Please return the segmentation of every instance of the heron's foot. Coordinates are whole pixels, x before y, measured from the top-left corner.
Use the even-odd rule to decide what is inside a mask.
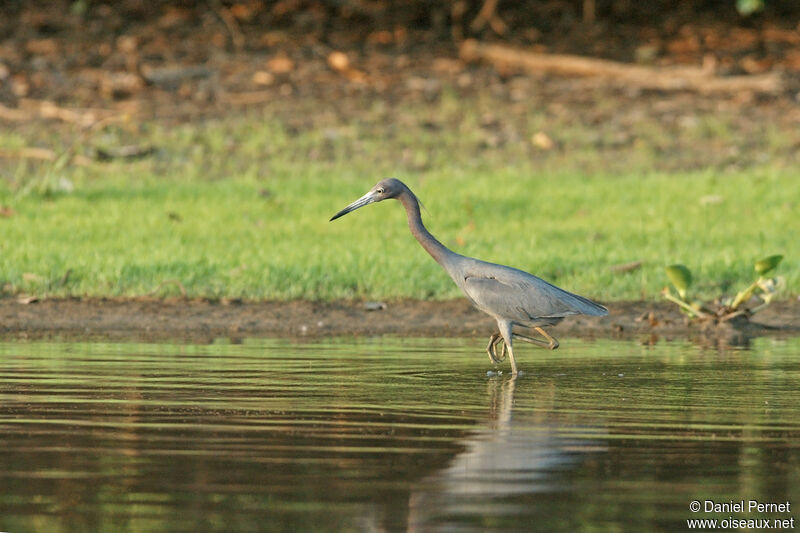
[[[549,348],[550,344],[548,341],[528,336],[514,332],[512,336],[516,339],[522,340],[538,346]]]
[[[553,350],[557,349],[559,346],[559,342],[554,338],[548,334],[541,328],[533,328],[544,336],[546,340],[535,338],[517,333],[513,333],[513,337],[533,344],[539,346]]]
[[[548,346],[550,350],[554,350],[558,348],[559,344],[558,340],[553,337],[540,327],[536,327],[535,329],[546,338],[549,342],[549,346]]]
[[[504,361],[506,360],[507,352],[507,346],[505,343],[504,339],[501,338],[498,342],[499,343],[496,344],[501,345],[502,349],[499,357],[499,361]]]
[[[500,363],[505,360],[506,356],[506,347],[503,339],[499,332],[493,334],[490,338],[489,343],[487,347],[487,352],[489,356],[491,363],[496,365]],[[498,358],[497,351],[497,345],[502,344],[502,351],[500,356]]]

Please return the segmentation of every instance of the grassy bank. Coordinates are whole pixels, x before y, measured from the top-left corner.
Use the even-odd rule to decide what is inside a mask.
[[[451,99],[436,104],[441,121],[433,127],[423,122],[424,108],[405,125],[382,126],[381,109],[371,110],[371,119],[352,125],[335,118],[302,129],[265,111],[173,127],[152,123],[110,128],[76,149],[89,155],[98,146],[134,143],[155,147],[155,153],[140,160],[93,161],[83,166],[13,161],[4,165],[0,202],[14,213],[0,219],[0,284],[5,292],[44,296],[177,294],[181,285],[189,296],[263,299],[402,298],[451,298],[459,295],[451,281],[409,235],[401,207],[393,202],[371,206],[329,224],[328,217],[365,192],[380,177],[393,175],[407,182],[427,207],[426,224],[437,237],[457,252],[525,269],[571,290],[602,300],[655,299],[666,282],[663,265],[682,261],[696,273],[698,291],[708,298],[751,281],[754,260],[777,252],[787,256],[778,273],[786,276],[789,295],[798,293],[800,168],[766,158],[763,163],[702,170],[671,167],[658,147],[664,133],[645,124],[631,135],[640,140],[620,149],[603,147],[576,126],[554,125],[555,148],[544,150],[531,144],[528,134],[515,137],[500,128],[487,133],[479,114],[465,116]],[[685,140],[726,136],[724,121],[708,116]],[[36,132],[0,133],[0,146],[8,151],[30,144]],[[513,131],[536,132],[542,127],[543,116],[532,112]],[[642,260],[642,268],[628,273],[613,272],[612,265]],[[48,145],[67,148],[69,141],[54,135]],[[788,141],[776,134],[766,148],[780,147]]]

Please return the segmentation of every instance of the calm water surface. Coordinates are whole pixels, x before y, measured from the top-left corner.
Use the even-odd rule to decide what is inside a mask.
[[[481,339],[383,339],[300,342],[268,340],[220,341],[206,345],[45,342],[0,342],[0,531],[92,532],[96,531],[688,531],[687,518],[800,519],[800,339],[754,341],[748,349],[719,350],[675,342],[645,346],[630,342],[566,340],[556,353],[522,345],[516,357],[525,373],[514,381],[507,375],[491,375]],[[790,512],[691,512],[691,501],[792,503]]]

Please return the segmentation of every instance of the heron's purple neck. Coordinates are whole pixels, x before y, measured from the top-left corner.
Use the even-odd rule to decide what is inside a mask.
[[[412,234],[421,245],[438,263],[443,265],[448,254],[452,254],[452,252],[436,239],[427,229],[423,224],[421,217],[419,202],[415,196],[409,189],[401,193],[397,198],[403,205],[407,213],[408,222],[409,228]]]

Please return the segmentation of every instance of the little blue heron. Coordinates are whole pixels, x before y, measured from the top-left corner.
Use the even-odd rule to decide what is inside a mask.
[[[492,363],[497,364],[503,360],[507,349],[513,375],[517,375],[518,371],[513,352],[512,343],[513,338],[554,349],[559,346],[558,341],[541,328],[557,324],[566,316],[579,314],[601,316],[609,314],[606,308],[583,297],[566,291],[524,271],[506,266],[487,262],[457,254],[443,245],[426,229],[421,219],[419,201],[411,190],[399,179],[389,178],[380,181],[363,196],[334,215],[330,220],[334,220],[361,207],[387,199],[397,199],[405,208],[411,233],[428,253],[439,263],[474,306],[494,318],[500,330],[490,337],[487,352]],[[513,326],[531,327],[543,336],[544,340],[513,332]],[[498,357],[497,346],[504,342],[502,354]]]

